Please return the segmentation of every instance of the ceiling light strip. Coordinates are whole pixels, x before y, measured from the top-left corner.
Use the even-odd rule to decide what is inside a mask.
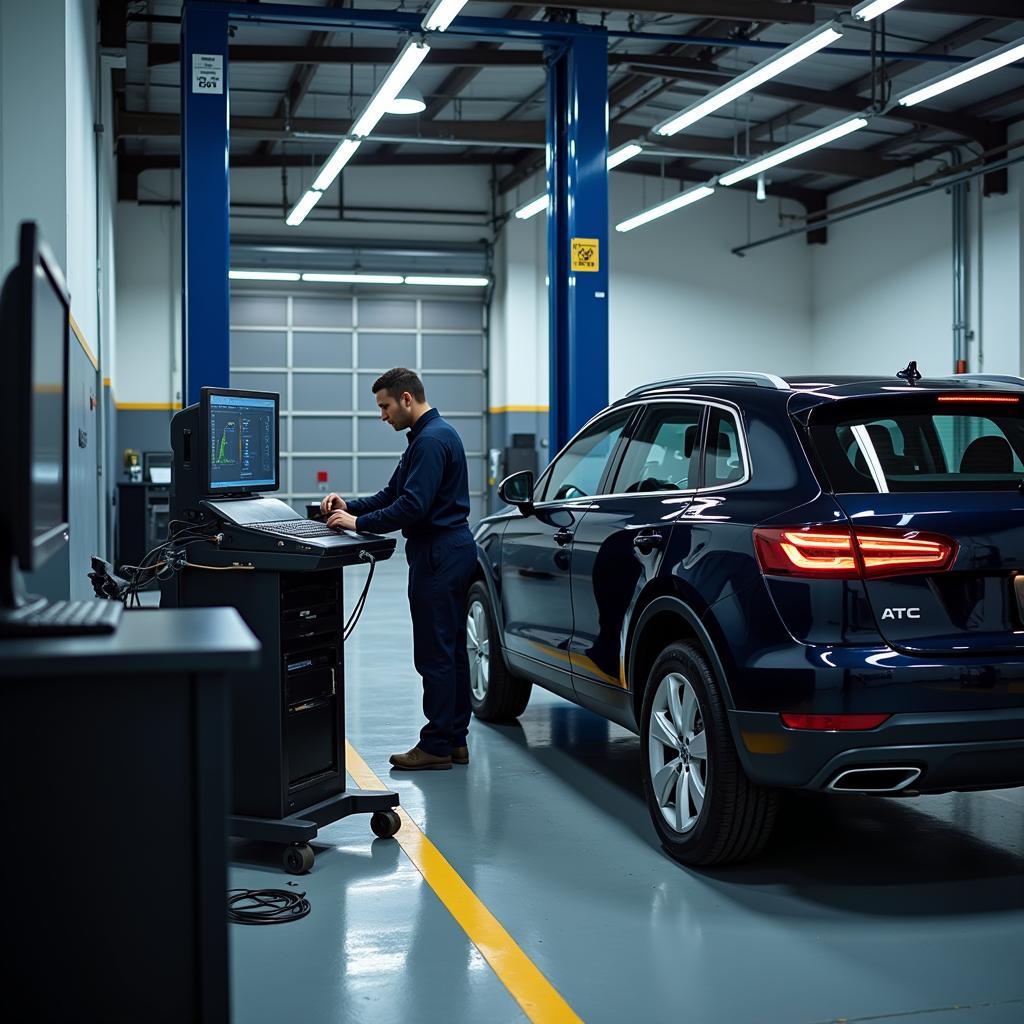
[[[672,136],[791,68],[842,37],[843,33],[833,23],[814,31],[768,58],[710,94],[654,128],[656,135]]]
[[[312,272],[256,270],[232,269],[228,272],[231,280],[278,282],[330,283],[457,287],[488,287],[492,281],[488,276],[450,275],[438,274],[434,275],[416,274],[409,275],[354,272]]]
[[[286,224],[290,226],[297,226],[302,223],[308,214],[320,199],[323,193],[315,189],[310,189],[298,200],[289,213],[286,219]]]
[[[968,63],[955,71],[946,74],[900,96],[897,101],[900,106],[912,106],[965,84],[978,78],[1024,59],[1024,39],[1019,39],[991,53]]]
[[[650,208],[631,218],[625,220],[616,225],[616,230],[620,232],[627,232],[668,214],[697,202],[713,194],[716,188],[708,185],[701,185],[686,191],[667,201]]]
[[[236,280],[293,282],[299,281],[301,275],[297,272],[238,270],[232,268],[229,272],[229,279]]]
[[[844,137],[864,127],[869,123],[866,117],[854,117],[804,137],[794,142],[781,147],[732,171],[718,177],[718,183],[725,186],[730,186],[754,176],[766,170]]]
[[[853,8],[851,12],[852,17],[861,21],[868,22],[901,4],[904,0],[866,0]]]
[[[422,21],[422,28],[426,31],[445,31],[467,3],[467,0],[435,0]]]

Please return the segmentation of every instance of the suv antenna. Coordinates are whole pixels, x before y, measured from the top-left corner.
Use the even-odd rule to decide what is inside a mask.
[[[912,360],[908,364],[906,368],[896,373],[897,378],[906,381],[909,385],[913,386],[922,378],[922,374],[918,371],[917,362]]]

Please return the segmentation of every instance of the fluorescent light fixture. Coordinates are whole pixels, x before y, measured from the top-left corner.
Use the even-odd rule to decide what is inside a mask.
[[[842,32],[829,25],[812,33],[775,54],[701,100],[654,128],[655,133],[665,136],[673,135],[777,76],[842,37]]]
[[[446,30],[465,5],[468,0],[435,0],[422,21],[422,28],[426,31],[442,31]]]
[[[489,278],[482,277],[439,276],[419,275],[405,276],[405,284],[410,285],[441,286],[476,287],[484,287],[490,284]]]
[[[300,225],[322,196],[322,192],[315,189],[309,189],[297,202],[289,213],[286,219],[287,226],[296,226]]]
[[[319,191],[326,191],[361,145],[361,141],[345,138],[338,144],[319,172],[313,183],[313,188]]]
[[[921,87],[899,97],[898,102],[899,106],[911,106],[962,85],[977,78],[1024,59],[1024,39],[1019,39],[985,56],[979,58],[964,65],[955,71],[939,77]]]
[[[526,220],[545,210],[548,204],[548,197],[547,193],[543,193],[520,207],[514,211],[514,215],[517,219]]]
[[[404,276],[398,275],[359,273],[315,273],[311,272],[301,274],[302,282],[333,283],[399,284],[404,284]]]
[[[278,281],[293,282],[301,280],[298,272],[256,271],[229,269],[229,278],[233,280],[268,281]]]
[[[365,137],[369,135],[391,104],[409,81],[431,49],[428,45],[410,39],[403,48],[395,62],[382,80],[352,127],[351,134],[357,137]]]
[[[616,230],[620,232],[627,232],[656,219],[699,201],[713,194],[716,189],[706,185],[702,185],[684,192],[674,198],[650,208],[643,212],[616,225]]]
[[[866,0],[854,7],[851,13],[854,18],[867,22],[899,5],[904,0]]]
[[[634,143],[628,143],[610,152],[607,159],[607,169],[610,170],[622,164],[640,154],[643,150],[642,144]]]
[[[809,135],[797,141],[781,147],[718,178],[719,185],[729,186],[757,175],[768,169],[808,152],[821,147],[863,128],[870,122],[864,117],[855,117]]]

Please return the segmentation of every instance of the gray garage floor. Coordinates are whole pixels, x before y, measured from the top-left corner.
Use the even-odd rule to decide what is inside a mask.
[[[829,1021],[896,1021],[920,1024],[1021,1024],[1024,1014],[1024,790],[898,800],[795,798],[788,803],[769,852],[756,864],[697,874],[667,859],[655,840],[641,795],[638,739],[589,713],[537,689],[519,725],[495,727],[473,722],[470,768],[416,775],[388,774],[387,755],[414,744],[421,718],[405,598],[404,559],[380,567],[364,616],[348,651],[348,738],[377,775],[400,792],[402,805],[578,1016],[588,1022],[669,1021],[690,1024],[811,1024]],[[301,1022],[505,1022],[527,1017],[396,842],[373,840],[366,817],[354,817],[321,831],[316,868],[299,881],[313,903],[308,919],[272,928],[231,927],[235,1024]],[[280,887],[295,879],[281,872],[276,848],[235,842],[232,886]]]

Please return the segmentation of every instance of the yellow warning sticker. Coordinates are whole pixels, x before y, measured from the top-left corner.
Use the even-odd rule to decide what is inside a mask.
[[[598,272],[600,267],[599,239],[573,237],[571,241],[571,268],[573,272]]]

